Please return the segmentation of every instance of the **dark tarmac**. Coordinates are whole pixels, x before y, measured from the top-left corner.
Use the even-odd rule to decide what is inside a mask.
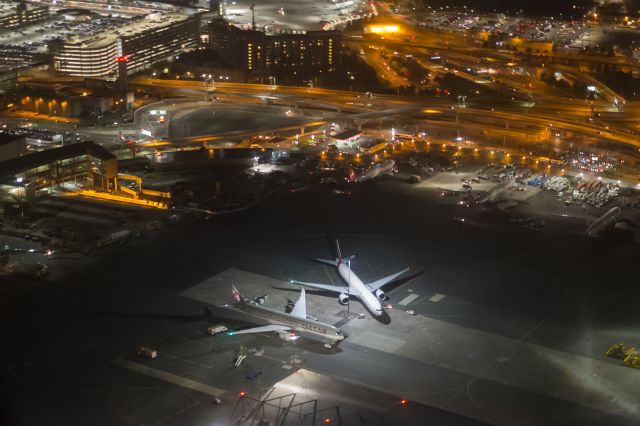
[[[556,233],[563,224],[535,231],[505,224],[478,210],[441,204],[443,199],[402,182],[385,180],[352,186],[352,196],[339,195],[319,186],[292,194],[283,189],[250,210],[201,222],[185,222],[93,257],[94,263],[57,283],[3,281],[0,285],[2,394],[1,424],[226,424],[241,391],[252,392],[275,385],[299,367],[437,409],[437,424],[473,424],[474,420],[497,424],[587,424],[630,425],[640,423],[640,373],[602,355],[613,342],[640,345],[637,282],[638,246],[612,238],[589,240],[566,232]],[[358,252],[352,266],[365,283],[408,266],[418,274],[388,290],[393,305],[389,325],[355,318],[342,324],[350,338],[330,352],[314,342],[288,343],[271,336],[207,336],[204,331],[211,321],[201,302],[179,294],[231,268],[284,282],[289,278],[326,283],[337,282],[336,274],[307,258],[331,256],[330,234],[340,238],[343,254]],[[337,322],[344,308],[332,297],[309,293],[310,314]],[[231,367],[239,345],[265,348],[262,356],[251,355],[239,370]],[[141,343],[159,350],[159,358],[149,362],[135,357],[135,350]],[[245,379],[250,370],[264,371],[255,381]],[[220,405],[210,403],[219,390],[224,403]],[[463,213],[472,219],[464,224],[453,219]],[[350,310],[360,312],[361,304],[353,301]],[[284,294],[284,290],[264,288],[264,292]],[[404,306],[398,304],[413,294],[418,295]],[[410,318],[403,309],[414,309],[418,315]],[[208,386],[194,391],[193,382]],[[142,372],[138,365],[153,369]]]
[[[201,107],[171,122],[170,131],[171,137],[176,138],[218,134],[241,131],[246,132],[257,132],[293,126],[301,126],[315,119],[313,117],[295,116],[285,116],[286,108],[276,107],[266,107],[262,106],[242,109],[235,106],[217,104],[210,107]]]

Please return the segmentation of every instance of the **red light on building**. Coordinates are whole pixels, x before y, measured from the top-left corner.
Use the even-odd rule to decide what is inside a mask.
[[[119,63],[126,62],[128,61],[129,57],[127,55],[123,55],[116,58],[115,61]]]
[[[239,393],[240,397],[244,397],[246,394],[246,392],[242,391]]]

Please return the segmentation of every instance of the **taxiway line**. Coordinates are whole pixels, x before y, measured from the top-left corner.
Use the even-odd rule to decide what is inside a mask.
[[[194,390],[199,392],[218,397],[225,393],[226,391],[206,384],[189,379],[170,373],[153,368],[145,365],[120,358],[117,358],[111,362],[114,364],[142,374],[168,382],[176,385]]]

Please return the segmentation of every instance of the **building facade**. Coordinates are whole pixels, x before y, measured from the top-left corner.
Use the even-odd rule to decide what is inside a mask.
[[[225,0],[209,0],[209,10],[214,13],[216,13],[218,17],[223,17],[226,11],[226,4]]]
[[[27,25],[31,25],[46,20],[49,16],[49,6],[29,4],[27,4],[21,1],[19,2],[1,2],[4,4],[0,4],[0,28],[15,28]]]
[[[219,52],[247,72],[254,76],[280,75],[285,74],[296,77],[307,77],[335,71],[340,62],[341,46],[341,33],[337,31],[321,31],[286,33],[268,35],[259,31],[247,30],[241,30],[222,20],[213,20],[209,26],[211,48]]]
[[[49,42],[49,51],[53,55],[54,67],[59,72],[75,76],[104,78],[105,77],[115,77],[124,70],[129,74],[144,70],[156,63],[173,57],[188,49],[198,48],[199,28],[199,15],[189,16],[173,14],[152,14],[135,20],[129,24],[108,30],[94,37],[72,40],[55,39]],[[121,65],[126,61],[126,67]]]
[[[12,135],[0,133],[0,163],[24,155],[29,151],[27,149],[26,138],[24,135]]]
[[[11,201],[30,202],[36,199],[39,195],[48,193],[49,189],[65,182],[82,181],[86,182],[88,186],[106,191],[116,190],[118,170],[117,158],[103,147],[92,142],[82,142],[25,155],[0,162],[0,195],[4,201]]]

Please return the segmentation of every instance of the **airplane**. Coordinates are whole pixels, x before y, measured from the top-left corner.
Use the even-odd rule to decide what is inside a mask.
[[[441,195],[442,197],[463,196],[471,196],[470,194],[470,190],[468,189],[454,189],[440,188],[439,186],[438,190],[441,191]]]
[[[621,208],[616,206],[612,208],[606,212],[601,216],[594,221],[585,231],[585,235],[588,237],[593,238],[599,237],[603,232],[605,230],[614,225],[618,221],[617,219],[621,212]]]
[[[352,182],[362,182],[367,180],[372,179],[380,175],[385,173],[393,175],[393,174],[397,173],[397,169],[396,164],[394,160],[391,159],[374,165],[360,174],[356,174],[353,168],[349,168],[348,176],[347,177],[347,181]]]
[[[246,329],[227,332],[228,336],[235,335],[266,332],[274,332],[282,339],[286,341],[295,341],[301,336],[320,341],[329,349],[346,337],[337,327],[321,322],[307,314],[305,289],[301,286],[301,294],[290,313],[282,312],[262,306],[261,305],[266,300],[266,296],[262,296],[257,300],[244,298],[236,287],[232,285],[233,301],[232,309],[269,324]]]
[[[320,259],[316,257],[316,261],[336,266],[339,275],[347,284],[347,286],[339,286],[304,282],[296,280],[289,280],[290,284],[295,284],[332,292],[339,293],[338,298],[340,304],[344,305],[348,304],[351,295],[357,297],[372,314],[377,317],[383,315],[383,307],[381,301],[386,300],[387,296],[381,288],[410,270],[408,268],[365,285],[361,280],[350,268],[350,263],[357,255],[353,255],[343,258],[339,246],[338,240],[336,240],[336,245],[338,257],[334,260]]]
[[[508,187],[512,186],[515,182],[515,178],[510,178],[502,182],[497,185],[492,189],[482,195],[475,200],[477,204],[485,204],[495,202],[499,200]]]

